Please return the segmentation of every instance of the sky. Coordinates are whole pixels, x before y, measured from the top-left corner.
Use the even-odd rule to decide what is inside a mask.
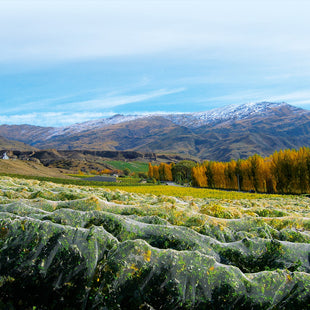
[[[66,1],[48,0],[30,1],[0,0],[0,124],[29,124],[43,126],[64,126],[119,114],[133,114],[198,112],[233,104],[265,101],[284,102],[310,110],[310,1],[296,0],[236,0],[167,0],[163,1],[135,0]]]

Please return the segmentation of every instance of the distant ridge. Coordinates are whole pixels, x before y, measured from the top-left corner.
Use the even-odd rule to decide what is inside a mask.
[[[51,148],[66,150],[132,150],[146,152],[182,154],[197,157],[201,159],[224,160],[243,158],[256,153],[266,156],[277,150],[285,148],[297,148],[310,145],[310,111],[295,107],[283,102],[261,102],[227,106],[203,112],[195,113],[158,114],[138,115],[116,115],[109,118],[94,120],[61,128],[42,127],[27,125],[0,125],[0,134],[6,138],[20,141],[41,149]]]
[[[78,133],[87,130],[91,130],[131,121],[144,118],[162,117],[178,125],[192,128],[196,128],[205,125],[236,119],[241,119],[246,118],[257,113],[264,113],[272,108],[287,104],[283,102],[278,103],[266,102],[261,102],[259,103],[250,103],[239,105],[231,105],[202,112],[186,113],[156,114],[128,115],[117,114],[112,117],[78,123],[70,126],[51,129],[48,138],[58,135]]]

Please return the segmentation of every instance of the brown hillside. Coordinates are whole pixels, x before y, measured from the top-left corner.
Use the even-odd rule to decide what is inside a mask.
[[[36,148],[19,141],[10,140],[1,136],[0,137],[0,150],[15,150],[26,151],[30,151],[37,150]]]
[[[14,160],[5,160],[1,159],[0,162],[0,173],[16,174],[34,176],[54,177],[61,178],[71,178],[61,173],[59,169],[53,168],[49,168],[42,165],[42,164],[30,161]]]

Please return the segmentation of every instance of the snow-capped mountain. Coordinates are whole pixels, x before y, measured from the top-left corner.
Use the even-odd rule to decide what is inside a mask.
[[[204,125],[208,125],[233,120],[239,120],[260,114],[262,115],[272,108],[278,107],[287,104],[283,102],[279,103],[265,102],[258,103],[248,103],[240,105],[231,105],[203,112],[180,114],[176,114],[164,115],[162,116],[170,120],[174,123],[183,126],[191,128],[197,128]]]
[[[51,128],[47,135],[46,135],[45,139],[49,139],[55,136],[76,134],[82,132],[90,130],[94,130],[99,128],[103,128],[108,126],[117,124],[119,123],[132,121],[136,119],[146,117],[143,115],[123,115],[117,114],[113,116],[112,117],[94,120],[88,121],[82,123],[78,123],[65,127]]]
[[[111,117],[79,123],[66,127],[52,128],[46,136],[45,139],[49,139],[55,136],[77,134],[86,131],[107,127],[113,125],[132,121],[144,118],[161,117],[166,119],[177,125],[192,128],[197,128],[201,126],[215,124],[215,123],[224,122],[232,120],[240,120],[255,115],[260,114],[262,115],[272,108],[278,107],[287,104],[283,102],[280,103],[264,102],[258,103],[248,103],[240,105],[234,105],[218,108],[203,112],[189,113],[156,114],[126,115],[117,114]]]
[[[117,151],[132,150],[146,152],[177,154],[196,156],[203,159],[226,160],[246,157],[255,153],[266,155],[270,154],[279,149],[290,148],[296,148],[310,145],[310,111],[302,109],[283,103],[260,102],[229,106],[198,113],[155,114],[141,115],[116,115],[109,118],[94,120],[66,127],[56,128],[41,127],[26,125],[0,125],[0,135],[8,139],[20,141],[41,149],[76,150],[108,150]]]

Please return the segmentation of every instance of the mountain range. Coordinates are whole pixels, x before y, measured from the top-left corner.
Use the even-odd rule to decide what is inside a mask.
[[[181,154],[202,160],[203,159],[225,161],[232,159],[245,158],[256,153],[266,156],[272,153],[276,150],[288,148],[297,148],[310,145],[310,111],[295,107],[286,103],[259,102],[240,105],[233,105],[204,112],[194,113],[159,114],[141,115],[116,115],[110,118],[100,119],[58,128],[27,125],[0,125],[0,135],[6,139],[14,140],[28,144],[33,148],[42,149],[75,150],[102,150],[119,151],[128,150],[144,152],[152,152],[164,154]]]

